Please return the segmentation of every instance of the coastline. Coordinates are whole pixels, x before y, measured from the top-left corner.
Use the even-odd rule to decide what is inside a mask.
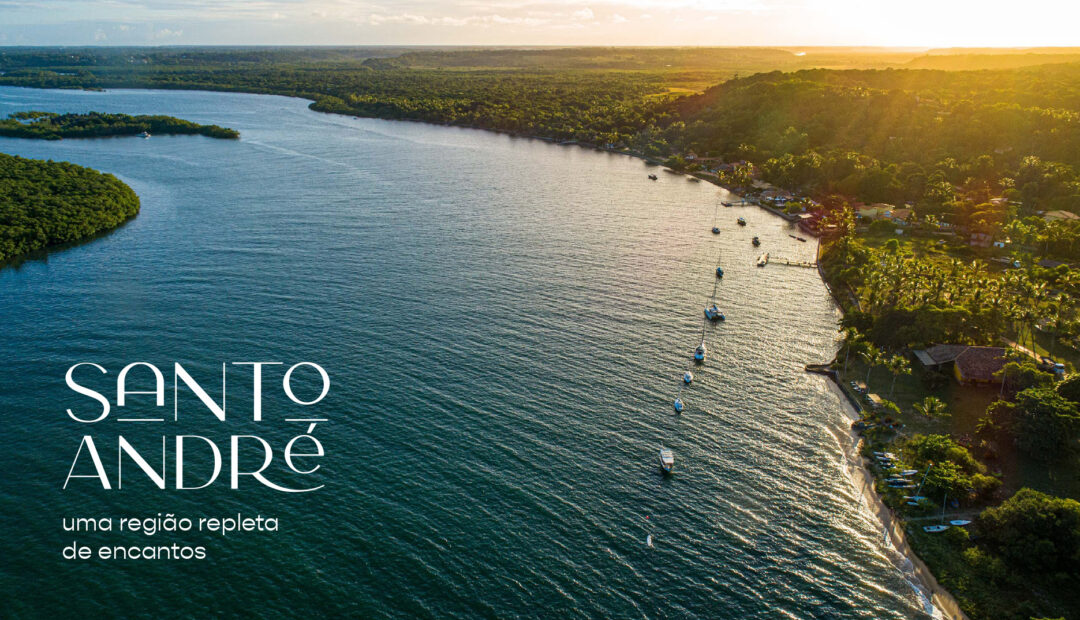
[[[875,478],[869,467],[869,461],[858,451],[863,439],[859,433],[849,427],[846,437],[837,437],[843,451],[848,472],[863,502],[881,524],[896,552],[903,556],[910,565],[910,572],[922,589],[923,596],[929,595],[929,602],[947,620],[970,620],[949,591],[940,585],[930,570],[908,543],[903,521],[884,503],[874,487]],[[845,416],[853,422],[859,419],[858,412],[845,396],[841,388],[829,374],[828,384],[842,402],[841,410]]]

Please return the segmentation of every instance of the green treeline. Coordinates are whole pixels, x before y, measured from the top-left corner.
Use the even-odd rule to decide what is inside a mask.
[[[0,153],[0,261],[50,246],[77,241],[118,226],[139,212],[140,202],[133,190],[114,176],[69,163],[35,160]]]
[[[685,98],[674,104],[676,121],[658,131],[653,141],[659,150],[692,151],[753,162],[767,180],[783,186],[819,194],[837,193],[871,202],[915,202],[925,214],[950,215],[957,186],[1022,200],[1029,214],[1035,210],[1080,209],[1080,63],[995,71],[801,71],[793,74],[769,73],[728,81],[699,96]]]
[[[65,138],[82,138],[138,135],[142,133],[200,135],[221,139],[239,139],[238,131],[214,125],[202,125],[174,117],[159,115],[141,115],[111,114],[95,112],[61,114],[37,111],[25,111],[11,114],[7,119],[0,120],[0,136],[54,140]]]

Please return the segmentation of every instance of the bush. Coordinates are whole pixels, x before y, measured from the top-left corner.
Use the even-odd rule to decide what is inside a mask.
[[[1030,489],[1025,488],[997,507],[987,509],[977,517],[976,526],[982,540],[989,549],[999,554],[1010,566],[1036,573],[1073,572],[1080,571],[1080,502],[1071,499],[1055,497]]]

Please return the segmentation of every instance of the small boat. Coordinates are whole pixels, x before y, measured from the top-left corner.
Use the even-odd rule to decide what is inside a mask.
[[[652,548],[654,546],[653,543],[653,538],[651,534],[650,534],[648,535],[647,536],[646,543],[648,547]]]
[[[949,523],[953,526],[962,527],[971,524],[971,520],[961,519],[951,520]]]
[[[712,229],[712,233],[714,234],[718,234],[721,232],[719,228],[714,226]]]
[[[666,474],[672,474],[674,467],[674,458],[672,450],[662,448],[659,453],[659,461],[661,470]]]
[[[674,409],[677,413],[681,413],[684,408],[684,403],[680,400],[682,399],[677,397],[674,402]]]
[[[752,240],[752,243],[755,247],[760,246],[760,242],[759,237],[755,236]]]
[[[654,181],[658,180],[658,177],[654,174],[649,174],[648,177],[649,179]]]
[[[872,453],[876,457],[882,457],[891,459],[895,459],[896,455],[890,452],[878,452],[876,451]]]
[[[707,352],[706,346],[703,340],[700,345],[695,349],[694,355],[694,359],[699,362],[704,362],[706,358]]]
[[[765,253],[759,256],[758,260],[756,264],[759,267],[764,267],[768,263],[769,257],[769,253]]]
[[[746,222],[745,218],[741,217],[740,216],[737,220],[737,224],[740,226],[746,226]]]
[[[722,268],[721,267],[717,267],[716,272],[717,277],[722,278],[723,278],[724,274],[724,272]]]
[[[939,533],[946,530],[950,527],[946,525],[932,525],[930,526],[924,526],[923,529],[925,532],[932,533]]]
[[[800,237],[796,237],[797,240],[801,242],[805,242],[808,241],[804,238]]]
[[[705,308],[704,313],[706,318],[711,321],[724,321],[726,317],[724,315],[719,309],[717,305],[713,304],[712,306]]]
[[[918,470],[902,470],[904,471],[900,471],[897,475],[904,477],[908,477],[916,475],[918,472]]]
[[[733,206],[731,202],[721,202],[721,204],[725,207],[731,207]]]
[[[692,383],[693,379],[693,374],[689,370],[684,373],[683,378],[684,383],[688,385]]]
[[[924,500],[927,498],[925,496],[921,496],[915,495],[917,496],[905,496],[904,498],[905,500],[918,502],[919,501]]]
[[[149,133],[150,132],[144,131],[140,134],[139,134],[141,138],[147,139],[151,137],[151,134]]]
[[[796,235],[790,234],[788,236],[794,239],[798,239],[798,237]]]

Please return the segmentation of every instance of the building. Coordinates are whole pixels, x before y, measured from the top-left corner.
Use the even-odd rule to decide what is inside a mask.
[[[1062,210],[1057,210],[1044,213],[1043,215],[1043,219],[1048,222],[1057,221],[1075,221],[1080,220],[1080,216],[1071,212]]]
[[[954,377],[960,384],[1001,384],[1001,377],[995,376],[1006,364],[1005,349],[1001,347],[938,344],[923,350],[914,351],[916,358],[926,367],[952,371]]]
[[[891,205],[885,205],[881,203],[871,205],[865,205],[857,206],[855,209],[856,216],[860,219],[865,220],[875,220],[881,217],[885,214],[891,211]]]
[[[909,219],[912,213],[912,210],[908,208],[897,208],[885,214],[885,217],[900,225],[906,226]]]
[[[992,235],[983,233],[971,233],[969,242],[972,247],[978,247],[989,248],[993,240]]]

